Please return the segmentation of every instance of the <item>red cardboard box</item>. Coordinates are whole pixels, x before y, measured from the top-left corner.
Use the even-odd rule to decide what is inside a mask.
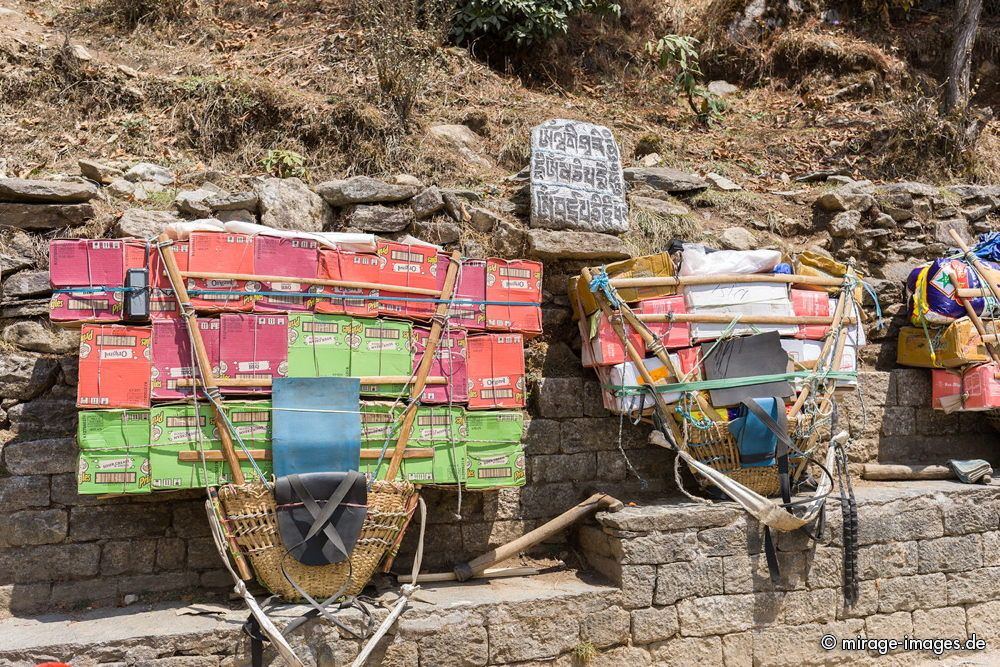
[[[219,232],[192,232],[189,241],[189,271],[205,273],[254,274],[255,270],[254,263],[254,236]],[[252,294],[237,294],[259,291],[260,283],[253,281],[218,279],[188,279],[187,286],[188,291],[211,290],[219,293],[213,294],[191,294],[191,301],[195,308],[201,311],[214,312],[232,311],[247,312],[252,311],[255,298]]]
[[[525,407],[525,374],[523,338],[519,333],[489,334],[468,337],[468,343],[469,409],[520,408]]]
[[[542,328],[541,310],[542,266],[540,262],[525,260],[505,260],[489,258],[486,264],[486,297],[487,302],[510,302],[540,304],[536,305],[499,305],[492,303],[486,305],[487,329],[491,331],[516,331],[531,335],[541,334]]]
[[[995,362],[968,368],[963,374],[942,370],[932,370],[932,407],[936,409],[944,409],[943,399],[948,404],[959,403],[958,397],[964,397],[960,409],[964,411],[977,411],[994,409],[1000,407],[1000,369]]]
[[[688,347],[690,348],[678,349],[671,353],[677,355],[680,372],[687,378],[683,381],[699,381],[702,379],[701,364],[701,347]]]
[[[220,318],[220,371],[219,376],[223,378],[247,379],[287,377],[288,327],[288,316],[279,314],[222,314]],[[255,387],[232,387],[223,389],[224,393],[270,393],[270,386]]]
[[[440,288],[438,277],[438,249],[434,246],[429,246],[379,241],[376,250],[380,260],[381,272],[379,283],[403,288],[408,287],[431,290]],[[380,296],[379,309],[380,314],[403,318],[429,319],[434,313],[437,304],[432,301],[427,301],[431,296],[408,293],[404,290],[396,291],[385,290]],[[404,301],[405,296],[425,301]]]
[[[831,317],[830,297],[826,292],[797,289],[790,289],[793,311],[796,316],[818,316]],[[799,331],[793,337],[801,339],[823,340],[830,330],[830,326],[822,325],[799,325]]]
[[[155,400],[184,398],[192,395],[192,388],[176,386],[179,378],[189,379],[199,377],[194,364],[190,340],[185,323],[179,319],[160,319],[152,322],[152,347],[151,398]],[[214,374],[218,372],[219,359],[220,326],[219,319],[198,318],[197,323]]]
[[[599,312],[589,317],[584,325],[587,336],[583,339],[589,342],[589,359],[594,366],[609,366],[630,360],[625,348],[613,327],[604,314]],[[641,336],[629,324],[624,324],[626,335],[640,356],[645,356],[645,345]]]
[[[150,404],[151,354],[151,328],[114,325],[83,325],[81,335],[77,407],[86,408],[148,408]]]
[[[463,259],[460,269],[454,295],[456,299],[470,301],[474,303],[465,303],[457,302],[451,305],[449,309],[450,324],[470,330],[477,330],[482,331],[486,329],[486,260],[479,259]],[[447,258],[442,257],[440,261],[439,277],[441,278],[439,288],[443,288],[443,277],[447,270]]]
[[[319,249],[319,257],[318,278],[328,280],[341,280],[354,282],[379,283],[381,276],[380,262],[377,255],[325,249]],[[315,308],[316,312],[328,314],[347,314],[374,318],[378,313],[378,290],[322,286],[316,290],[318,294],[358,297],[353,299],[333,298],[317,298]]]
[[[669,349],[685,348],[691,345],[690,327],[688,323],[667,322],[663,323],[647,322],[647,328]],[[681,295],[649,299],[641,302],[634,312],[642,314],[658,314],[683,313],[687,312],[683,295]]]
[[[115,239],[81,240],[59,240],[50,241],[50,282],[55,290],[49,306],[51,320],[55,322],[111,322],[121,320],[125,295],[122,289],[127,269],[145,266],[146,247],[144,242]],[[109,289],[95,291],[102,286]]]
[[[421,402],[431,404],[463,403],[468,400],[468,380],[467,357],[468,344],[466,331],[460,329],[450,329],[439,341],[429,373],[430,376],[442,376],[448,379],[448,383],[444,385],[427,385],[422,393]],[[417,369],[423,357],[429,333],[428,329],[414,327],[413,332],[414,353],[413,368]]]
[[[257,235],[254,239],[254,267],[256,275],[316,279],[318,271],[318,245],[315,240]],[[315,298],[297,295],[283,296],[273,296],[262,295],[255,303],[254,308],[255,312],[299,312],[312,310],[315,304]],[[302,293],[316,291],[313,285],[291,281],[272,282],[262,281],[261,292],[281,292]]]
[[[154,248],[150,250],[148,266],[151,291],[150,296],[150,319],[178,318],[179,314],[179,307],[159,252]],[[189,242],[185,241],[175,241],[171,248],[179,271],[187,271],[189,267]]]

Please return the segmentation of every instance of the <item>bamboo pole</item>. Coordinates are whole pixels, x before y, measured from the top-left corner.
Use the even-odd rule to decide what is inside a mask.
[[[216,450],[211,450],[202,452],[193,451],[179,452],[176,459],[181,462],[195,462],[199,461],[218,462],[224,460],[223,452]],[[236,452],[239,460],[272,460],[272,450],[250,450],[250,457],[243,451]],[[433,457],[434,448],[408,448],[403,455],[403,459],[425,459]],[[360,453],[360,460],[377,460],[381,455],[381,449],[362,449]],[[395,447],[386,451],[390,454],[395,453]]]
[[[448,313],[449,301],[456,287],[461,255],[455,251],[451,256],[443,287],[440,294],[441,301],[437,306],[430,331],[421,360],[415,375],[415,381],[410,387],[410,398],[415,399],[420,397],[424,389]],[[416,415],[417,401],[413,399],[406,409],[400,428],[395,451],[384,479],[391,480],[395,479],[402,461]]]
[[[192,341],[197,362],[206,390],[216,389],[211,364],[199,328],[194,320],[195,312],[176,262],[171,245],[172,241],[163,233],[159,238],[160,243],[164,244],[159,251],[181,313]],[[245,484],[245,479],[225,420],[215,401],[210,401],[224,456],[231,469],[233,483],[240,485]],[[253,579],[253,573],[231,534],[227,534],[235,566],[240,576],[245,580]]]
[[[655,388],[656,383],[643,364],[643,359],[638,353],[626,334],[622,322],[613,316],[610,308],[602,294],[597,293],[595,299],[601,311],[612,326],[622,343],[630,359],[635,366],[637,371],[646,383],[650,386],[654,401],[661,412],[664,420],[671,431],[675,441],[679,447],[684,447],[683,439],[678,427],[664,398]],[[592,280],[591,271],[586,267],[582,269],[582,277],[589,284]]]
[[[978,334],[983,341],[991,358],[995,362],[1000,362],[1000,353],[997,349],[995,333],[991,338],[987,332],[984,323],[968,300],[960,297],[960,301],[966,310],[967,314]]]
[[[204,272],[181,271],[180,275],[185,278],[191,278],[207,280],[223,280],[269,282],[282,282],[356,289],[363,289],[396,292],[432,297],[436,298],[442,296],[440,291],[431,289],[374,283],[324,279],[274,276],[247,274]]]
[[[217,387],[266,387],[272,385],[273,377],[264,377],[260,378],[218,378],[214,380]],[[361,385],[406,384],[410,384],[412,376],[360,376],[359,380]],[[181,378],[177,380],[177,387],[190,387],[200,385],[199,381],[194,378]],[[448,378],[441,376],[429,376],[426,381],[427,385],[443,385],[448,384]]]
[[[949,233],[958,246],[963,252],[967,260],[972,264],[975,269],[984,279],[993,297],[1000,302],[1000,289],[994,283],[994,281],[986,280],[986,275],[994,275],[996,272],[985,266],[979,258],[973,254],[968,246],[954,228],[950,228]]]
[[[638,314],[633,316],[639,321],[658,323],[691,323],[728,324],[734,321],[741,324],[815,325],[831,325],[835,322],[833,317],[825,316],[798,316],[741,314],[737,313],[728,314],[696,313],[670,313],[668,314]],[[842,324],[856,324],[857,320],[852,316],[843,319]]]
[[[780,283],[835,287],[842,285],[842,279],[831,277],[788,274],[720,274],[716,275],[695,275],[671,277],[613,278],[609,279],[611,286],[616,288],[629,287],[652,287],[663,286],[708,285],[731,283]]]
[[[957,478],[950,467],[941,465],[913,465],[891,464],[870,464],[864,464],[862,471],[862,478],[867,480],[890,481],[933,480],[944,480]]]

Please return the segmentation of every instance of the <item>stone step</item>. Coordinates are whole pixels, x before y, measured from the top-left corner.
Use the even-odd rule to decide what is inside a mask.
[[[597,633],[620,635],[604,643],[622,643],[629,633],[629,614],[616,607],[619,590],[573,572],[565,571],[529,577],[422,586],[411,601],[411,606],[382,643],[372,664],[412,665],[457,664],[490,664],[549,658],[565,654]],[[242,606],[194,605],[181,602],[149,606],[140,606],[0,621],[0,665],[31,665],[54,659],[81,667],[127,663],[169,667],[247,663],[248,644],[240,629],[248,613]],[[361,640],[345,637],[327,622],[311,621],[293,633],[290,642],[307,664],[348,664],[362,647]],[[284,605],[269,613],[279,627],[307,610],[306,606]],[[364,617],[354,609],[337,614],[349,628],[360,629]],[[607,625],[595,620],[610,609],[615,622]],[[387,612],[379,608],[374,619],[375,626]],[[215,613],[191,613],[195,606]],[[266,658],[275,660],[272,650]]]

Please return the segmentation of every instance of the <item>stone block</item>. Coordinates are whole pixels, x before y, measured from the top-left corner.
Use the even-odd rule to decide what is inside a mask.
[[[824,624],[808,624],[795,626],[779,625],[761,628],[752,632],[753,640],[754,664],[772,667],[800,667],[804,664],[857,664],[859,656],[856,652],[845,652],[838,648],[831,651],[826,651],[820,648],[820,639],[828,634],[838,638],[854,637],[864,633],[864,622],[858,618]]]
[[[627,566],[621,567],[620,583],[622,592],[622,606],[627,609],[633,609],[651,606],[653,602],[656,579],[656,567],[648,564],[643,566]]]
[[[893,406],[885,408],[882,421],[881,434],[887,436],[902,436],[914,434],[916,431],[916,412],[914,408],[908,407]]]
[[[69,539],[76,541],[96,540],[112,536],[123,538],[154,536],[161,536],[170,524],[170,515],[154,505],[138,504],[108,506],[76,507],[71,509]]]
[[[747,554],[749,549],[747,524],[741,522],[728,526],[704,529],[698,532],[699,552],[706,556],[730,556]]]
[[[631,617],[629,612],[619,607],[610,608],[589,614],[580,619],[580,629],[579,633],[580,641],[589,642],[599,649],[627,643],[630,637]]]
[[[764,554],[724,557],[725,592],[729,595],[739,593],[749,593],[767,591],[784,591],[804,589],[810,568],[807,554],[800,552],[777,552],[780,574],[778,582],[772,584]]]
[[[984,566],[996,566],[1000,565],[1000,531],[989,531],[981,534],[982,545],[983,549],[983,562]]]
[[[51,590],[50,603],[56,607],[113,606],[117,598],[117,589],[116,580],[103,578],[63,583],[54,583]]]
[[[623,564],[661,564],[692,560],[698,551],[697,534],[692,532],[661,533],[657,532],[620,540],[621,549],[618,556]]]
[[[905,368],[898,368],[891,371],[895,379],[897,401],[899,406],[923,407],[930,404],[930,375],[925,369]]]
[[[157,540],[156,549],[155,565],[158,570],[174,570],[183,568],[185,563],[186,555],[186,544],[185,540],[178,538],[161,538]]]
[[[631,667],[646,667],[651,665],[651,656],[647,651],[641,648],[630,646],[622,646],[609,650],[603,651],[588,662],[587,667],[620,667],[625,664]],[[544,663],[538,667],[564,667],[557,661],[553,663]],[[578,664],[579,660],[570,660],[566,666]],[[566,657],[562,656],[560,660]]]
[[[437,665],[444,667],[484,667],[489,662],[488,632],[481,624],[449,626],[420,639],[418,643],[419,657],[422,664]]]
[[[698,529],[725,526],[740,520],[744,517],[744,512],[734,504],[723,504],[713,503],[708,505],[692,502],[677,502],[668,506],[646,505],[627,507],[616,513],[605,513],[598,516],[601,523],[607,527],[629,531],[674,531],[694,528]]]
[[[836,589],[811,590],[791,591],[784,594],[782,603],[783,611],[782,619],[785,624],[795,625],[809,623],[822,623],[836,620],[838,593]]]
[[[210,536],[208,522],[203,501],[175,504],[171,521],[171,527],[176,535],[183,538],[196,537],[205,537]]]
[[[583,416],[583,378],[559,378],[542,378],[538,383],[535,395],[536,410],[538,415],[544,418],[565,419]]]
[[[98,571],[100,552],[100,545],[91,543],[89,544],[66,544],[34,546],[6,549],[0,549],[0,584],[17,584],[73,580],[93,577]]]
[[[534,456],[529,459],[530,470],[529,483],[549,482],[582,481],[594,480],[597,476],[596,461],[596,454],[592,452],[582,452],[575,454],[563,454]]]
[[[860,579],[877,579],[918,574],[918,542],[897,542],[886,544],[877,544],[859,548],[858,555],[858,573]]]
[[[650,607],[634,610],[631,615],[631,633],[633,643],[641,645],[648,644],[665,640],[676,635],[679,629],[679,624],[676,607],[671,605],[663,607]]]
[[[561,425],[559,421],[537,418],[532,418],[526,428],[526,434],[524,440],[524,446],[526,453],[531,456],[542,454],[554,454],[559,452]]]
[[[960,417],[959,413],[948,414],[942,411],[933,409],[929,408],[917,408],[915,425],[917,434],[930,436],[939,435],[951,435],[959,431]]]
[[[912,612],[913,636],[921,639],[942,638],[966,638],[966,611],[964,607],[957,606],[926,610],[916,610]]]
[[[503,663],[554,658],[562,653],[570,651],[579,641],[579,623],[571,617],[541,617],[525,621],[490,622],[487,627],[488,633],[489,659],[491,663]]]
[[[837,619],[840,620],[856,618],[864,618],[877,612],[879,603],[879,582],[872,580],[859,582],[859,593],[858,598],[852,606],[847,606],[839,589],[838,596]]]
[[[46,583],[8,585],[0,586],[0,621],[4,620],[13,616],[22,616],[47,611],[50,599],[51,584]]]
[[[988,530],[995,534],[1000,523],[1000,513],[996,502],[991,500],[983,500],[977,499],[977,502],[958,502],[944,505],[943,509],[945,534],[950,536],[984,532],[983,539]]]
[[[152,572],[156,556],[156,540],[150,539],[143,540],[113,540],[105,543],[102,548],[101,563],[101,576],[115,576],[125,574],[142,574]]]
[[[582,549],[587,552],[591,552],[605,558],[612,558],[613,554],[610,543],[610,536],[598,527],[589,525],[582,525],[577,531],[577,542]]]
[[[809,569],[807,576],[808,587],[812,589],[829,588],[837,588],[841,586],[843,578],[843,554],[840,548],[824,546],[817,546],[808,561]]]
[[[580,502],[580,489],[578,484],[568,482],[564,483],[535,484],[522,487],[521,504],[524,519],[548,518],[556,515]]]
[[[890,578],[879,581],[879,613],[892,613],[898,611],[912,611],[916,609],[928,609],[947,605],[947,579],[944,573],[929,574]]]
[[[601,389],[600,382],[588,379],[584,379],[583,398],[584,415],[588,417],[607,417],[612,414],[604,408],[601,395]]]
[[[0,547],[11,547],[33,545],[54,544],[60,542],[66,537],[68,526],[68,520],[67,511],[63,509],[44,509],[42,510],[26,510],[0,515]]]
[[[621,481],[626,479],[629,475],[628,466],[625,459],[619,451],[615,450],[610,451],[600,451],[596,452],[597,469],[601,480],[608,481]]]
[[[919,573],[924,574],[935,572],[957,572],[976,569],[982,567],[982,546],[980,537],[974,534],[955,537],[944,537],[937,539],[923,541],[919,543]]]
[[[49,477],[44,475],[29,475],[25,476],[10,476],[0,477],[0,506],[7,512],[13,512],[23,509],[34,507],[46,507],[49,503]]]
[[[753,667],[753,637],[750,632],[729,634],[722,637],[722,645],[725,667]]]
[[[987,567],[974,570],[947,574],[948,603],[954,605],[984,602],[1000,599],[1000,567]]]
[[[867,637],[879,639],[901,639],[905,636],[913,636],[913,624],[910,612],[902,611],[889,614],[879,614],[870,616],[865,619],[865,631]]]
[[[659,565],[657,569],[657,579],[654,603],[658,605],[669,605],[685,598],[724,594],[723,558],[700,558],[689,562],[678,562]]]
[[[590,451],[611,450],[617,451],[619,436],[618,422],[614,420],[593,418],[569,419],[561,423],[561,452],[568,454]]]
[[[151,593],[180,592],[189,589],[197,585],[199,580],[197,574],[192,572],[162,572],[162,573],[127,576],[117,578],[119,593],[123,595],[130,594],[144,595]]]
[[[651,652],[654,664],[658,667],[689,667],[693,665],[722,665],[724,660],[721,637],[679,637],[668,641],[658,646]]]
[[[752,629],[755,624],[755,595],[720,595],[686,599],[677,604],[680,633],[685,636],[709,636],[740,632]]]
[[[205,569],[216,568],[221,565],[221,561],[218,551],[212,538],[194,538],[187,541],[187,567],[191,569]]]
[[[986,640],[989,646],[996,646],[1000,641],[1000,601],[992,601],[966,607],[967,632],[970,637],[974,633],[978,638]]]
[[[521,489],[517,487],[511,488],[503,488],[489,494],[484,494],[483,503],[483,516],[488,520],[515,519],[519,516],[520,497]]]
[[[943,519],[940,508],[932,504],[902,501],[893,501],[885,504],[862,508],[859,529],[859,545],[879,543],[904,542],[914,540],[923,540],[936,538],[944,536]]]
[[[77,448],[74,438],[56,438],[42,440],[10,442],[5,445],[2,450],[4,462],[8,471],[15,475],[52,474],[74,472],[77,466]]]

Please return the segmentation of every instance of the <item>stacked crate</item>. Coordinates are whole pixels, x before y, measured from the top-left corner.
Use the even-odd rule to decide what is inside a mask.
[[[184,278],[216,379],[263,380],[260,386],[224,386],[226,413],[263,474],[271,475],[269,380],[284,377],[411,377],[422,360],[437,301],[425,291],[442,289],[450,258],[433,246],[379,241],[371,254],[318,246],[315,240],[196,231],[172,248],[180,270],[198,275]],[[198,456],[222,448],[206,398],[196,399],[191,383],[197,375],[190,339],[155,246],[131,238],[93,241],[56,240],[49,247],[54,293],[50,313],[54,323],[81,327],[79,404],[80,412],[80,493],[144,493],[227,483],[232,473],[220,456]],[[422,393],[409,446],[415,451],[402,464],[404,478],[423,484],[463,484],[472,489],[524,484],[524,458],[520,443],[525,401],[524,339],[541,333],[541,264],[530,260],[464,259],[458,273],[454,297],[429,375],[446,377],[447,384],[428,384]],[[408,393],[408,384],[366,383],[362,385],[363,454],[359,469],[383,476],[393,447]],[[125,285],[129,269],[147,269],[149,312],[142,320],[130,315],[124,301],[136,291]],[[314,284],[317,278],[365,284],[358,288]],[[240,463],[249,479],[255,475],[254,461]]]

